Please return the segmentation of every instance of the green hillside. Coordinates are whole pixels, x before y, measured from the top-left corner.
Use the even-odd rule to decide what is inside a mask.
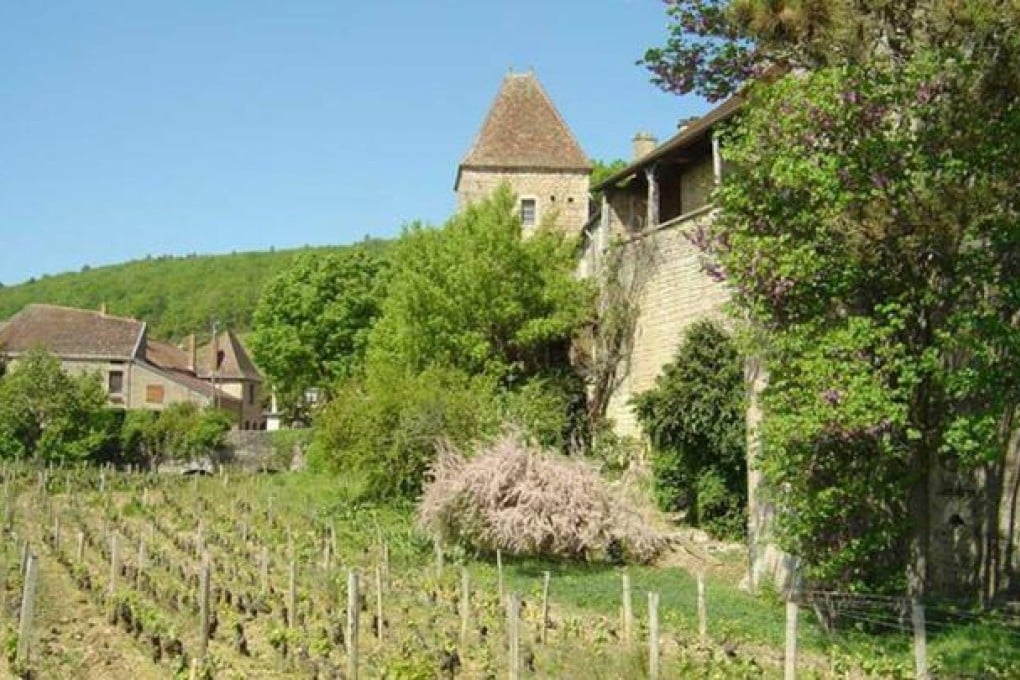
[[[387,242],[377,240],[346,246],[307,247],[302,249],[179,257],[165,256],[44,277],[14,286],[0,287],[0,320],[6,319],[29,303],[48,303],[97,310],[104,301],[110,314],[135,317],[149,322],[150,331],[156,338],[179,339],[191,332],[205,332],[214,318],[221,324],[241,332],[249,330],[253,311],[266,281],[287,267],[298,257],[305,254],[334,252],[350,248],[383,249]]]

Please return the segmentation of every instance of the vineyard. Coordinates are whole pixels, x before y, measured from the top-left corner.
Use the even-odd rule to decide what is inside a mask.
[[[185,477],[93,470],[44,470],[10,466],[3,469],[4,509],[0,598],[6,670],[13,676],[45,678],[329,678],[540,677],[544,678],[741,677],[781,676],[784,658],[783,606],[737,593],[718,576],[700,584],[681,568],[620,568],[474,556],[438,545],[415,529],[405,509],[349,507],[323,478],[288,475]],[[909,643],[905,636],[827,638],[811,624],[800,627],[799,677],[829,677],[851,671],[910,678]],[[1017,629],[980,622],[960,635],[988,644],[1004,676],[1020,667],[1005,649],[1016,648]],[[933,639],[935,663],[947,663],[961,636]],[[970,663],[986,664],[980,648],[972,648]]]

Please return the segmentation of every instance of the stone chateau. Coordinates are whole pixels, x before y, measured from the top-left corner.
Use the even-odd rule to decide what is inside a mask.
[[[633,158],[625,168],[589,188],[591,164],[533,73],[507,75],[475,142],[459,167],[455,184],[460,206],[482,198],[505,180],[518,193],[522,219],[528,229],[554,210],[558,227],[583,239],[578,274],[602,280],[611,275],[631,291],[638,310],[627,346],[611,380],[606,411],[618,434],[641,436],[630,402],[632,397],[652,387],[663,366],[673,358],[685,329],[700,318],[713,317],[726,322],[721,308],[728,298],[727,289],[702,271],[699,252],[687,237],[714,216],[710,193],[721,180],[727,168],[714,129],[734,116],[744,102],[736,96],[699,118],[683,122],[675,134],[661,144],[645,132],[634,136]],[[981,594],[987,598],[1020,593],[1020,535],[1016,511],[1020,489],[1020,436],[1016,436],[994,484],[983,474],[940,469],[933,471],[931,497],[931,581],[934,592]],[[781,588],[789,587],[793,561],[768,542],[768,525],[775,508],[762,500],[760,475],[753,464],[760,447],[756,431],[762,417],[753,397],[764,388],[766,376],[756,364],[747,365],[751,404],[748,412],[749,584],[753,589],[769,580]],[[612,243],[623,249],[622,266],[614,270],[611,261]]]

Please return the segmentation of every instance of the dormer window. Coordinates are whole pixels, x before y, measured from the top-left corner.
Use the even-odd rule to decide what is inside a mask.
[[[525,227],[530,227],[536,225],[537,208],[535,199],[531,198],[523,198],[520,202],[520,213],[522,225]]]

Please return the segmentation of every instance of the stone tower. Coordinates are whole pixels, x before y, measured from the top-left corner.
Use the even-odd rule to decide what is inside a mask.
[[[506,76],[475,141],[459,167],[455,184],[459,208],[486,197],[504,181],[517,193],[525,233],[554,213],[557,226],[569,234],[579,234],[588,218],[588,193],[592,165],[534,74],[512,72]]]

